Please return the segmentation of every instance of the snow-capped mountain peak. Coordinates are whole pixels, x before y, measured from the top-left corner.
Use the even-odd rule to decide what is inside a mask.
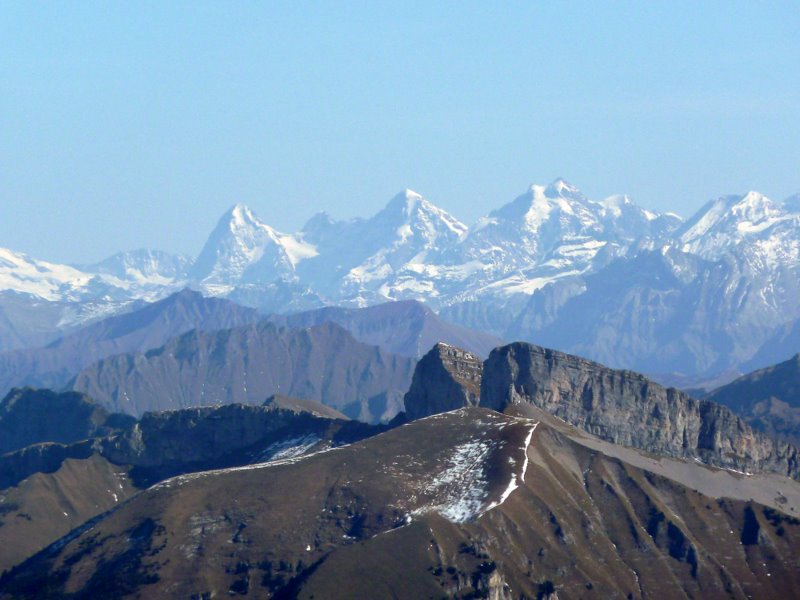
[[[715,259],[747,240],[753,240],[767,236],[774,227],[793,217],[782,205],[755,191],[751,191],[741,196],[732,195],[721,197],[708,203],[677,232],[683,250],[710,259]]]
[[[578,188],[562,178],[557,178],[544,189],[544,195],[550,198],[567,198],[585,201],[586,198]],[[531,186],[531,190],[535,187],[542,187],[540,186]]]
[[[316,247],[303,241],[302,236],[281,233],[260,220],[254,212],[243,204],[236,204],[223,215],[204,246],[191,272],[191,279],[210,294],[227,293],[237,285],[255,279],[264,284],[283,277],[292,276],[298,263],[317,254]]]

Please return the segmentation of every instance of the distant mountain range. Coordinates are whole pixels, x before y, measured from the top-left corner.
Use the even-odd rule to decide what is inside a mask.
[[[769,354],[775,339],[786,340],[800,317],[800,208],[795,196],[780,203],[755,192],[711,200],[686,222],[674,214],[660,214],[639,207],[626,196],[614,196],[598,201],[590,199],[561,178],[546,186],[534,185],[522,195],[469,226],[409,189],[399,194],[372,218],[337,222],[322,212],[310,219],[298,233],[283,233],[267,225],[245,206],[236,205],[223,215],[196,259],[147,250],[122,253],[94,265],[74,266],[57,265],[0,249],[0,350],[45,344],[74,330],[76,326],[162,298],[187,286],[210,296],[220,296],[267,313],[289,313],[330,306],[353,308],[400,300],[420,300],[448,320],[504,338],[532,341],[599,360],[611,366],[637,369],[659,377],[709,375],[743,370],[762,354],[773,363],[800,350],[791,347],[785,356]]]

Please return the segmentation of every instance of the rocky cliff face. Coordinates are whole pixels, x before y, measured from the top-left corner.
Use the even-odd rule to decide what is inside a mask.
[[[467,351],[442,343],[437,343],[417,364],[410,387],[404,398],[406,416],[411,420],[468,406],[476,406],[479,402],[483,365],[479,357]]]
[[[481,390],[481,406],[501,410],[510,405],[530,403],[605,440],[659,454],[698,459],[717,466],[747,471],[769,470],[800,479],[798,449],[789,444],[773,440],[756,431],[727,408],[709,401],[696,400],[673,388],[665,388],[636,373],[611,369],[585,359],[524,343],[515,343],[493,351],[485,364]]]

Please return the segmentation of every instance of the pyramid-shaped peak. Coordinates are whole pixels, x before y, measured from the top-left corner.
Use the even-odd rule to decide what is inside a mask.
[[[548,197],[562,197],[566,198],[577,197],[583,197],[581,191],[576,187],[562,178],[558,178],[549,184],[545,190],[545,195]]]
[[[415,208],[422,204],[429,204],[423,197],[422,195],[408,188],[406,188],[393,197],[388,204],[386,209],[402,210],[408,214],[414,211]]]

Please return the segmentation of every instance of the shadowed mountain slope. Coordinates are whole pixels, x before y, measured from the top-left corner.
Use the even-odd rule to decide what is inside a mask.
[[[438,343],[417,363],[409,390],[404,397],[405,412],[408,419],[412,420],[468,406],[475,406],[479,404],[482,372],[483,364],[477,356],[466,351],[443,343]]]
[[[745,418],[752,426],[773,435],[787,439],[796,444],[800,442],[800,353],[790,359],[779,364],[758,370],[743,376],[730,383],[711,392],[704,398],[726,406]]]
[[[172,340],[162,347],[140,354],[119,355],[99,362],[78,374],[70,387],[88,393],[99,403],[113,410],[138,415],[148,411],[232,403],[260,404],[269,396],[276,393],[319,401],[340,411],[352,418],[370,421],[392,418],[402,407],[402,396],[410,383],[415,360],[390,354],[377,347],[357,342],[345,329],[331,323],[301,330],[280,328],[266,321],[253,325],[214,332],[191,331]]]
[[[44,348],[18,350],[0,353],[0,390],[15,386],[62,387],[83,368],[105,357],[126,352],[142,351],[162,345],[170,339],[192,329],[213,330],[235,327],[255,322],[261,318],[257,310],[239,306],[227,300],[204,297],[196,291],[184,290],[133,312],[107,318],[82,328],[53,342]]]
[[[42,442],[54,442],[66,444],[90,438],[108,435],[118,430],[132,426],[134,420],[127,415],[110,414],[84,394],[73,392],[58,393],[45,389],[38,390],[29,388],[12,390],[0,403],[0,455]]]

